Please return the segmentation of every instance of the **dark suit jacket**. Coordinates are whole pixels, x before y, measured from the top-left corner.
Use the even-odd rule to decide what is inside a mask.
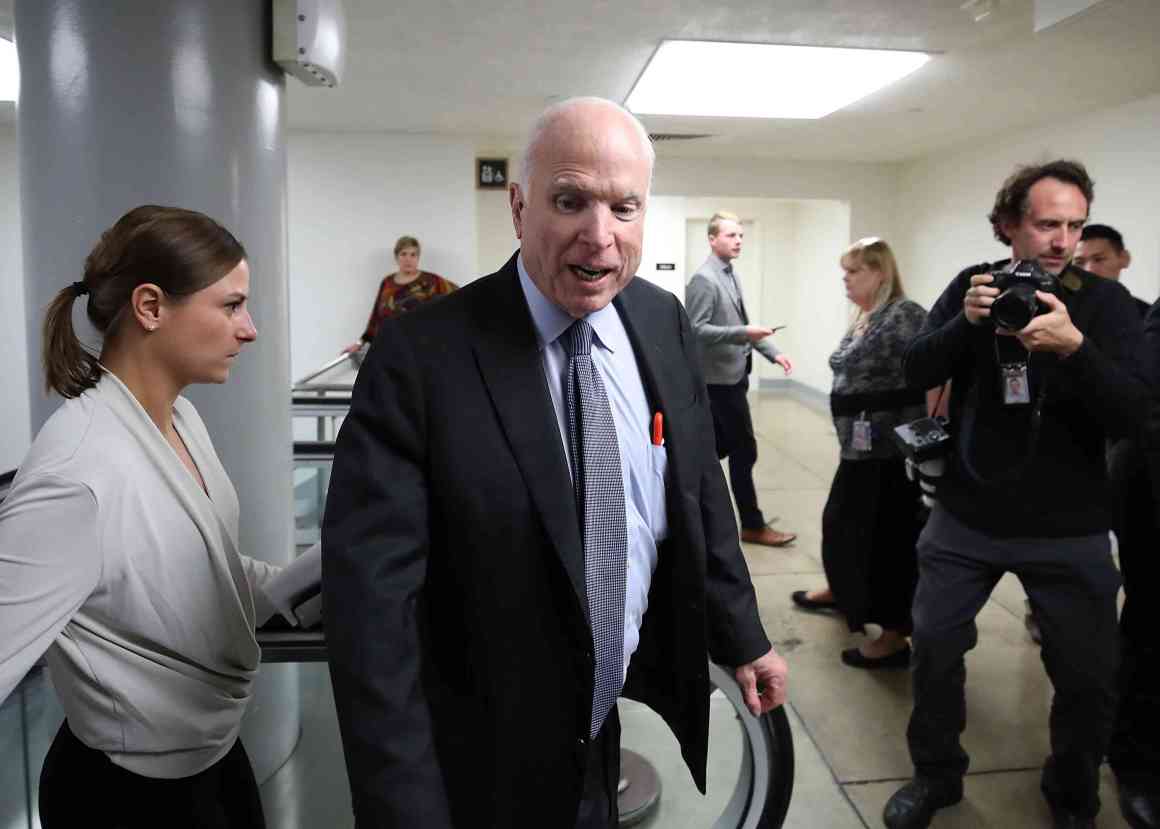
[[[593,674],[580,530],[568,470],[532,323],[513,257],[503,269],[402,318],[384,324],[360,372],[349,413],[339,436],[322,534],[325,621],[336,701],[358,827],[497,827],[573,825],[582,788]],[[689,322],[675,296],[634,278],[615,301],[633,344],[652,408],[663,411],[670,475],[666,488],[671,537],[660,549],[638,650],[633,657],[624,693],[651,705],[674,730],[698,787],[704,788],[708,724],[707,655],[730,667],[750,661],[769,650],[739,542],[731,505],[714,449],[712,425]]]

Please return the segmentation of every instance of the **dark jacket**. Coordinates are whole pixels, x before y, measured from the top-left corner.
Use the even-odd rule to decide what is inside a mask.
[[[582,544],[569,473],[533,327],[513,258],[503,269],[413,313],[384,324],[357,379],[350,411],[339,436],[322,534],[325,620],[336,701],[358,827],[462,827],[571,826],[582,789],[592,687],[592,637],[587,620]],[[633,344],[651,407],[662,411],[670,474],[666,489],[671,536],[660,548],[638,649],[632,660],[624,693],[651,705],[674,730],[698,787],[704,787],[708,726],[707,652],[715,661],[736,667],[768,651],[728,494],[714,450],[712,425],[690,325],[676,297],[636,278],[614,300]]]
[[[997,537],[1065,537],[1106,532],[1112,523],[1105,455],[1105,438],[1136,433],[1144,416],[1147,389],[1142,359],[1143,331],[1130,296],[1123,286],[1070,266],[1061,276],[1060,296],[1085,340],[1079,350],[1066,359],[1051,353],[1030,354],[1030,389],[1033,400],[1046,385],[1042,421],[1034,451],[1017,479],[1007,477],[1030,454],[1033,406],[1003,405],[994,326],[969,324],[963,312],[963,300],[972,275],[1003,266],[1003,262],[967,268],[954,279],[931,310],[924,327],[908,351],[904,365],[909,384],[928,389],[951,379],[950,414],[954,445],[945,476],[938,484],[938,501],[968,526]],[[1005,345],[1019,347],[1017,339],[1007,338]]]

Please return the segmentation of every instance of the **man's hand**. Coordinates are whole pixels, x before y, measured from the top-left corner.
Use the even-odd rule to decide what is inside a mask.
[[[773,334],[773,329],[766,327],[749,325],[744,327],[745,334],[751,343],[756,343]]]
[[[344,354],[348,354],[356,352],[360,350],[363,344],[361,341],[359,341],[348,345],[343,348],[342,353]]]
[[[787,684],[788,668],[785,660],[771,648],[767,653],[750,663],[735,668],[735,677],[741,689],[744,701],[751,714],[756,717],[760,716],[785,703],[787,696]]]
[[[1038,301],[1050,309],[1048,313],[1034,317],[1030,323],[1020,331],[1012,332],[1029,352],[1053,352],[1065,357],[1075,353],[1083,343],[1083,335],[1072,322],[1067,308],[1061,300],[1053,294],[1036,291]],[[1012,333],[999,329],[999,333],[1008,334]]]
[[[789,357],[783,354],[779,354],[773,361],[782,367],[786,376],[792,375],[793,365]]]
[[[964,297],[963,311],[969,323],[979,326],[985,320],[990,317],[992,304],[999,293],[998,289],[989,286],[994,281],[994,277],[988,273],[973,275],[970,281],[971,285]]]

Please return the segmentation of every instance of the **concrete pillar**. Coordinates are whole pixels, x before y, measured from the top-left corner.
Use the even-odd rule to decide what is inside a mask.
[[[60,288],[80,277],[85,256],[101,232],[128,209],[145,202],[174,205],[203,211],[229,228],[247,247],[252,274],[252,311],[260,338],[243,353],[226,385],[192,387],[187,392],[201,413],[242,500],[241,548],[248,555],[282,564],[293,555],[292,473],[289,392],[285,114],[284,76],[270,59],[270,0],[15,0],[15,31],[22,75],[17,117],[21,163],[23,248],[32,427],[34,433],[60,402],[42,394],[39,336],[43,307]],[[260,782],[290,756],[299,734],[297,669],[293,665],[263,667],[242,734]],[[77,303],[78,331],[92,331],[83,319],[83,303]]]

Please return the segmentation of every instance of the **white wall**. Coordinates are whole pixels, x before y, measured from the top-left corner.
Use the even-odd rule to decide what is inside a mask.
[[[467,140],[421,135],[291,132],[288,136],[289,259],[292,378],[298,378],[337,355],[342,347],[361,335],[382,277],[394,270],[393,245],[400,234],[417,236],[422,245],[421,266],[462,285],[477,277],[476,213],[473,144]]]
[[[816,200],[796,203],[792,266],[796,291],[789,293],[787,320],[792,320],[784,344],[795,364],[794,378],[818,392],[828,394],[833,382],[828,359],[844,335],[851,319],[852,307],[846,296],[838,259],[850,240],[850,206],[844,202]]]
[[[1095,183],[1095,196],[1091,209],[1091,221],[1111,224],[1123,233],[1134,262],[1121,278],[1129,291],[1150,302],[1160,294],[1160,223],[1156,206],[1160,185],[1160,96],[1154,96],[1111,109],[1086,113],[1074,122],[999,134],[993,140],[911,163],[902,168],[898,195],[900,236],[897,252],[907,291],[918,301],[929,307],[959,270],[970,264],[1003,258],[1011,250],[994,240],[986,216],[992,206],[995,192],[1017,164],[1067,157],[1084,162]]]
[[[710,252],[705,234],[709,218],[719,209],[730,210],[752,225],[734,269],[741,279],[751,320],[755,324],[787,327],[775,335],[775,343],[795,362],[794,378],[828,394],[831,377],[826,360],[845,330],[847,305],[835,263],[849,236],[849,208],[846,203],[826,200],[804,201],[729,196],[693,197],[656,195],[651,199],[646,220],[644,251],[639,274],[684,298],[684,283]],[[753,366],[758,380],[777,380],[784,376],[781,368],[757,357]],[[694,257],[686,252],[686,226],[689,221],[701,225]],[[656,271],[656,262],[675,263],[675,271]]]
[[[897,232],[895,205],[898,165],[771,161],[767,159],[724,159],[720,160],[665,158],[658,161],[649,211],[670,197],[683,197],[685,206],[694,205],[707,218],[717,207],[761,221],[764,271],[759,289],[745,285],[750,305],[761,308],[761,324],[788,326],[776,335],[776,342],[795,362],[795,379],[822,393],[828,393],[832,376],[826,361],[846,329],[848,309],[835,261],[850,240],[873,234],[889,238]],[[754,364],[759,381],[780,379],[782,370],[760,358]],[[646,257],[658,255],[650,247],[651,226],[646,226]],[[700,263],[683,263],[685,276]],[[743,275],[744,251],[737,267]],[[653,273],[642,263],[642,276]]]
[[[0,457],[0,471],[16,468],[30,444],[29,383],[27,360],[20,215],[19,166],[15,128],[0,128],[0,311],[3,315],[3,323],[0,327]]]
[[[666,158],[658,162],[653,189],[654,195],[675,195],[717,197],[726,194],[733,198],[753,198],[791,200],[829,200],[849,203],[850,209],[850,240],[873,234],[889,238],[899,229],[895,214],[898,166],[889,164],[868,164],[774,161],[766,159],[730,159],[722,160]]]

